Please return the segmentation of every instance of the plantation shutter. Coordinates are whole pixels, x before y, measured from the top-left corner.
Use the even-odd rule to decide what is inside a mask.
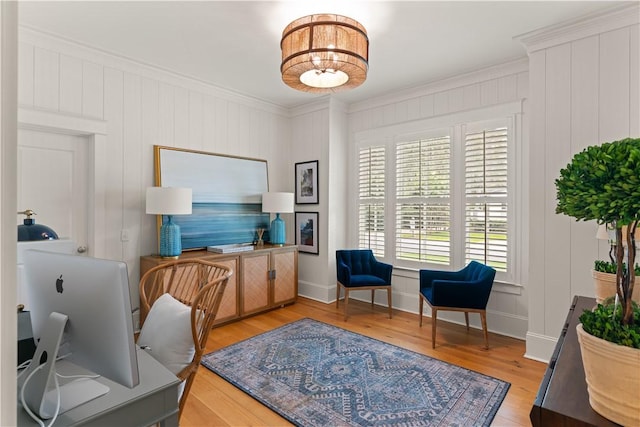
[[[467,263],[474,260],[487,264],[499,271],[507,272],[508,267],[507,263],[508,235],[507,221],[508,209],[507,199],[508,193],[508,169],[507,165],[508,135],[507,128],[502,127],[494,129],[480,131],[466,134],[465,141],[465,259]]]
[[[375,256],[384,258],[385,250],[385,235],[384,231],[385,211],[385,146],[372,146],[359,150],[358,213],[358,233],[359,247],[372,249]]]
[[[451,157],[450,138],[449,135],[398,143],[396,147],[396,258],[411,261],[422,261],[448,265],[450,261],[450,166]]]

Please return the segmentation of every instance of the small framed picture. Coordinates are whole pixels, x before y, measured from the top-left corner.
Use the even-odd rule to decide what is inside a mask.
[[[298,247],[299,252],[314,254],[319,254],[318,247],[318,212],[295,212],[295,242]]]
[[[319,204],[318,191],[318,161],[312,161],[297,163],[295,165],[295,204]]]

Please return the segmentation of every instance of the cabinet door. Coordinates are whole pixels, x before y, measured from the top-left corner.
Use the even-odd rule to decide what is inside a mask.
[[[228,282],[224,292],[223,296],[214,324],[216,324],[233,319],[239,316],[239,311],[237,295],[239,280],[238,258],[231,258],[233,259],[221,260],[211,260],[211,261],[228,267],[232,269],[233,273]]]
[[[292,250],[284,252],[274,251],[272,254],[272,269],[275,270],[275,276],[273,292],[274,298],[274,306],[288,302],[294,301],[297,296],[297,272],[296,268],[297,264],[296,259],[298,251]]]
[[[241,256],[242,268],[242,315],[248,314],[262,310],[269,307],[269,269],[270,263],[269,252],[256,255],[245,255]]]

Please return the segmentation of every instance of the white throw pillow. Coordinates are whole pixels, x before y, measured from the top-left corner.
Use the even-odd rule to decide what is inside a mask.
[[[177,300],[166,292],[154,302],[145,320],[137,342],[140,347],[148,347],[147,351],[157,360],[173,373],[177,374],[192,361],[195,351],[191,330],[190,312],[192,308]]]

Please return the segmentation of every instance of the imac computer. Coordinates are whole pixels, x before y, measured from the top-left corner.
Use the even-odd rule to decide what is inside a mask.
[[[25,284],[28,288],[28,301],[34,337],[38,343],[35,355],[27,369],[19,377],[19,396],[22,392],[24,402],[39,418],[47,419],[108,392],[108,386],[88,378],[58,381],[56,375],[56,363],[71,363],[130,388],[136,386],[139,380],[136,347],[134,342],[132,313],[127,268],[124,262],[34,250],[27,250],[24,258]]]

